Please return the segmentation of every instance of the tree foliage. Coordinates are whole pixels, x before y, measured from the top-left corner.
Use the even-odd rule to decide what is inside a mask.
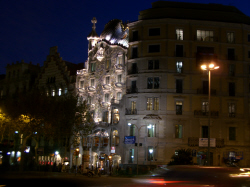
[[[41,137],[46,140],[54,139],[58,142],[66,141],[64,145],[70,146],[70,139],[74,141],[80,136],[79,132],[87,134],[92,126],[92,119],[90,114],[88,111],[88,107],[84,101],[81,105],[77,101],[77,97],[70,95],[51,97],[42,94],[37,91],[33,91],[29,93],[16,95],[14,98],[7,98],[2,106],[1,106],[5,112],[5,115],[8,116],[9,121],[5,123],[0,121],[0,125],[4,127],[8,130],[8,133],[3,134],[2,136],[7,136],[8,134],[12,134],[16,131],[23,135],[23,143],[21,149],[21,154],[23,153],[26,146],[26,142],[29,138],[33,138],[36,142],[36,150],[38,147],[38,141]],[[6,128],[6,124],[8,124],[8,129]],[[23,159],[21,157],[21,164]],[[37,152],[36,155],[37,158]]]
[[[172,159],[174,159],[168,163],[170,164],[168,165],[189,165],[193,163],[192,160],[192,150],[190,149],[180,149],[176,151],[179,154],[175,154],[170,158]]]

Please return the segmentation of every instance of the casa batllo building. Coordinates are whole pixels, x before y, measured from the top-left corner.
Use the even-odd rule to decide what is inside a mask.
[[[95,122],[95,126],[91,134],[83,140],[83,150],[80,149],[84,156],[82,160],[83,162],[84,168],[91,166],[96,167],[100,167],[108,171],[111,165],[118,167],[121,163],[122,145],[121,147],[123,137],[121,137],[122,130],[120,120],[120,116],[119,103],[122,101],[123,97],[126,93],[126,87],[125,83],[126,79],[126,66],[128,42],[128,29],[121,21],[116,19],[112,20],[106,24],[104,29],[100,36],[95,31],[97,21],[94,17],[92,20],[93,26],[91,32],[87,38],[89,43],[88,46],[88,59],[85,63],[85,68],[77,71],[77,80],[76,87],[79,98],[81,101],[86,100],[92,114],[92,116]],[[112,156],[109,159],[108,156]]]
[[[201,4],[158,1],[153,3],[151,9],[141,11],[137,21],[128,24],[129,30],[129,42],[126,83],[127,91],[124,100],[125,111],[124,132],[125,138],[136,137],[138,148],[132,143],[124,141],[124,150],[123,161],[128,164],[151,165],[160,165],[167,164],[178,149],[191,149],[193,154],[193,162],[202,165],[206,164],[208,145],[204,142],[208,137],[208,122],[210,121],[210,159],[211,165],[218,166],[225,165],[224,159],[234,159],[239,160],[239,165],[250,166],[249,131],[249,97],[250,37],[250,18],[234,7],[215,4]],[[201,70],[201,64],[215,62],[220,68],[211,72],[211,101],[209,107],[208,96],[208,72]],[[208,118],[210,112],[210,120]]]

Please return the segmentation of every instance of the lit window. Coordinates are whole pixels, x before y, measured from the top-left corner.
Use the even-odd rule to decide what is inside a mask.
[[[52,92],[52,96],[55,96],[55,90],[53,88]]]
[[[230,43],[234,43],[235,39],[234,34],[233,32],[228,32],[227,35],[227,42]]]
[[[202,112],[204,113],[208,113],[209,111],[209,103],[207,102],[202,102]]]
[[[182,138],[183,128],[183,126],[181,125],[175,125],[175,138]]]
[[[60,97],[62,93],[62,89],[60,87],[58,90],[58,94]]]
[[[179,40],[183,40],[183,29],[176,29],[176,39]]]
[[[122,94],[123,93],[119,92],[117,94],[117,99],[119,102],[122,98]]]
[[[197,30],[197,40],[200,41],[214,41],[214,35],[213,31],[201,30]]]
[[[177,73],[182,73],[182,70],[183,66],[182,62],[176,62]]]
[[[111,60],[109,59],[108,58],[105,64],[105,68],[108,69],[111,67]]]
[[[229,112],[229,117],[235,117],[235,103],[229,103],[229,108],[228,106]]]
[[[150,124],[147,126],[148,136],[149,137],[156,137],[156,125],[152,124]]]
[[[153,161],[154,155],[154,151],[152,146],[149,146],[148,149],[148,161]]]
[[[176,115],[182,115],[182,103],[183,105],[182,101],[176,101]]]
[[[91,63],[91,72],[95,72],[96,64],[97,63]]]
[[[123,65],[123,55],[118,55],[117,60],[117,64]]]
[[[133,163],[134,161],[134,149],[130,149],[129,152],[129,163]]]
[[[147,110],[159,110],[159,98],[155,98],[157,97],[153,98],[147,98]]]
[[[135,126],[136,125],[132,124],[129,126],[130,130],[129,128],[130,132],[130,136],[135,136]]]

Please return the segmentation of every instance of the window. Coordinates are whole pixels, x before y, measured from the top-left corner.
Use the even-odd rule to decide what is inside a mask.
[[[136,114],[136,101],[131,101],[131,114]]]
[[[152,124],[150,124],[147,126],[148,136],[149,137],[156,137],[156,125]]]
[[[182,105],[183,105],[182,101],[176,101],[176,115],[182,115]]]
[[[105,102],[109,102],[109,94],[107,92],[105,95],[105,99],[104,100]]]
[[[235,117],[235,103],[229,103],[229,109],[228,107],[229,111],[229,117]]]
[[[148,161],[153,161],[154,155],[154,150],[152,146],[148,146]]]
[[[122,94],[123,93],[119,92],[117,94],[117,99],[119,102],[122,98]]]
[[[134,163],[134,149],[130,149],[129,152],[129,163]]]
[[[234,33],[232,32],[228,32],[227,35],[227,42],[230,43],[234,43],[235,39]]]
[[[229,127],[229,140],[233,140],[232,141],[236,140],[236,127]]]
[[[91,63],[91,72],[95,72],[96,64],[97,63]]]
[[[176,29],[176,39],[179,40],[183,40],[183,29]]]
[[[181,79],[176,79],[176,93],[182,93],[183,91],[183,80]]]
[[[208,126],[202,126],[202,138],[208,138]]]
[[[159,83],[159,77],[149,77],[147,80],[147,89],[159,89],[159,85],[160,81]]]
[[[137,93],[136,80],[132,81],[131,82],[131,93]]]
[[[149,53],[153,53],[160,52],[160,45],[156,44],[158,45],[149,45],[148,47],[148,51]]]
[[[130,127],[130,136],[135,136],[135,126],[136,125],[132,124],[128,127]]]
[[[52,96],[55,96],[55,90],[53,88],[52,92]]]
[[[182,138],[183,128],[183,126],[181,125],[175,125],[175,138]]]
[[[250,42],[250,34],[248,34],[248,42]]]
[[[183,45],[176,45],[176,57],[183,57]]]
[[[117,64],[123,65],[124,60],[123,59],[123,55],[118,55],[117,58]]]
[[[176,66],[177,70],[176,68],[177,72],[178,73],[182,73],[183,69],[183,63],[181,62],[176,62]]]
[[[200,41],[214,41],[214,35],[213,31],[199,30],[197,30],[197,40]]]
[[[228,48],[228,60],[235,60],[235,49],[231,48]]]
[[[137,58],[138,56],[138,47],[132,47],[132,58]]]
[[[62,93],[62,89],[60,87],[58,90],[58,94],[60,97]]]
[[[153,98],[147,98],[147,110],[159,110],[159,98],[155,98],[157,97]]]
[[[90,96],[88,96],[87,101],[88,104],[92,104],[93,100],[94,99]]]
[[[209,111],[209,103],[207,102],[202,102],[202,111],[205,116]]]
[[[139,37],[138,36],[138,31],[133,31],[132,34],[132,41],[138,41]]]
[[[209,84],[208,86],[208,81],[203,81],[203,91],[202,89],[203,93],[202,91],[203,94],[208,94]]]
[[[229,76],[235,76],[235,64],[229,64]]]
[[[109,112],[108,111],[104,111],[106,112],[103,112],[103,122],[109,123],[108,122],[109,116]]]
[[[160,28],[150,28],[149,31],[149,36],[160,36]]]
[[[95,86],[95,79],[90,79],[90,86],[93,87]]]
[[[110,76],[107,76],[106,79],[106,84],[110,84]]]
[[[67,94],[68,93],[68,89],[66,87],[64,90],[64,94]]]
[[[111,60],[109,59],[107,59],[105,63],[105,67],[106,71],[108,69],[110,69],[111,65]]]
[[[235,83],[233,82],[229,82],[229,96],[235,96]]]
[[[80,81],[79,88],[84,88],[84,81]]]
[[[118,75],[117,76],[117,82],[121,83],[122,81],[122,74]]]
[[[159,69],[159,60],[149,60],[148,63],[148,70]]]

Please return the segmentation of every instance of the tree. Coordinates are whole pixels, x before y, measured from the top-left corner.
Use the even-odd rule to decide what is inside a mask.
[[[177,153],[178,154],[174,154],[171,158],[172,159],[174,159],[168,163],[170,164],[168,165],[189,165],[193,163],[192,160],[192,150],[190,149],[180,149],[176,151]]]
[[[7,115],[10,117],[12,133],[14,133],[14,131],[18,131],[22,136],[21,156],[20,169],[22,172],[24,164],[24,160],[23,156],[26,146],[27,140],[31,138],[36,141],[35,152],[36,162],[37,160],[37,150],[39,146],[39,139],[43,138],[48,141],[52,139],[54,142],[58,142],[57,147],[59,149],[65,149],[69,148],[73,141],[70,142],[70,139],[75,140],[79,136],[79,132],[88,132],[84,129],[91,127],[91,120],[86,103],[80,104],[77,103],[77,97],[71,95],[59,96],[55,97],[47,96],[36,91],[33,91],[29,93],[16,95],[16,97],[6,99],[4,106]]]

